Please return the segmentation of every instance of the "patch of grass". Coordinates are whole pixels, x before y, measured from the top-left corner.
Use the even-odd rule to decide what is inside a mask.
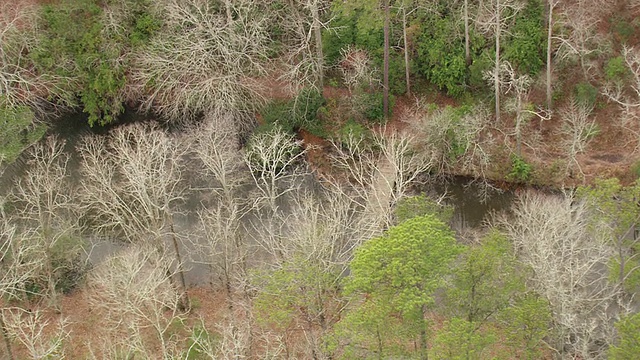
[[[638,160],[631,165],[630,170],[631,173],[634,179],[639,179],[640,177],[640,160]]]

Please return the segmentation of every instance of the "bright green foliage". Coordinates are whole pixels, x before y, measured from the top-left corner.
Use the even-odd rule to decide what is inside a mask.
[[[382,299],[368,298],[366,302],[359,304],[357,310],[347,312],[343,319],[334,326],[334,333],[327,339],[332,352],[338,354],[339,359],[351,359],[355,360],[389,358],[393,356],[400,358],[409,358],[411,351],[407,344],[409,340],[414,340],[416,336],[426,325],[418,322],[410,323],[400,317],[396,316],[397,313],[390,303]]]
[[[616,258],[612,259],[611,270],[614,281],[622,285],[628,290],[637,290],[640,286],[640,272],[638,268],[640,264],[640,257],[638,253],[640,246],[635,234],[635,227],[640,219],[640,209],[637,205],[637,201],[640,197],[640,182],[627,187],[622,186],[617,178],[595,180],[595,185],[591,187],[582,187],[577,190],[577,197],[587,201],[591,212],[591,229],[600,238],[612,244],[616,249]]]
[[[295,326],[300,321],[313,325],[326,325],[335,319],[335,311],[340,308],[337,304],[339,300],[338,292],[339,286],[338,282],[339,276],[323,266],[303,258],[298,258],[285,263],[277,270],[264,272],[257,277],[258,294],[254,302],[254,306],[257,311],[258,321],[263,325],[283,331]]]
[[[43,136],[47,126],[34,124],[34,115],[32,111],[26,107],[22,107],[15,109],[10,109],[0,106],[0,161],[13,162],[24,148],[38,140]],[[2,103],[0,98],[0,104]]]
[[[638,354],[640,354],[640,314],[634,314],[634,315],[624,318],[616,323],[616,327],[618,331],[619,339],[617,345],[611,347],[609,351],[609,359],[614,360],[634,360],[638,358]]]
[[[482,329],[482,331],[478,331],[476,324],[467,321],[456,317],[444,323],[444,328],[440,329],[434,339],[434,345],[432,351],[434,358],[439,359],[459,360],[478,359],[492,359],[487,355],[482,351],[496,341],[496,335],[489,329]]]
[[[512,63],[518,72],[533,75],[537,74],[543,67],[545,63],[546,51],[546,39],[544,25],[544,10],[543,6],[539,0],[529,0],[524,10],[519,13],[516,18],[515,23],[510,30],[512,36],[508,38],[504,45],[504,59]]]
[[[457,316],[471,323],[481,323],[489,320],[492,316],[508,306],[515,295],[524,290],[524,280],[519,272],[515,257],[511,250],[511,245],[506,237],[494,229],[483,238],[480,245],[472,246],[465,249],[453,270],[451,286],[447,288],[447,298],[446,302]]]
[[[402,339],[407,342],[412,339],[421,343],[422,350],[426,348],[426,329],[425,312],[427,307],[433,303],[433,293],[443,282],[443,276],[449,272],[449,265],[461,250],[448,226],[433,215],[426,215],[411,219],[391,228],[383,236],[372,239],[361,246],[356,252],[351,264],[351,278],[347,285],[347,292],[351,294],[359,294],[363,296],[360,305],[352,310],[348,318],[357,329],[368,334],[368,339],[383,338],[386,342],[395,343]],[[371,351],[383,351],[375,344],[360,344]],[[402,322],[396,327],[388,327],[386,323],[393,324],[396,319]],[[396,337],[401,333],[405,335],[401,338]],[[353,342],[351,346],[360,346]]]
[[[434,215],[442,222],[447,223],[452,219],[454,208],[451,206],[438,203],[433,200],[424,194],[415,196],[405,197],[400,200],[396,206],[395,210],[396,222],[401,223],[405,221],[416,217],[428,215]]]
[[[548,301],[534,294],[529,293],[518,296],[514,301],[512,305],[507,308],[500,314],[503,324],[504,331],[507,337],[507,343],[514,350],[515,354],[519,354],[518,358],[529,359],[531,360],[543,358],[543,341],[549,334],[552,322],[552,315]]]

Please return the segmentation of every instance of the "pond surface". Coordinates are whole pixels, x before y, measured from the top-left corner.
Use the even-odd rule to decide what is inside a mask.
[[[471,178],[459,177],[452,177],[422,186],[419,190],[433,196],[445,196],[445,202],[454,207],[454,216],[452,225],[455,230],[463,230],[480,226],[490,213],[508,209],[513,201],[513,193],[485,186]],[[71,154],[70,169],[72,176],[76,177],[79,163],[79,157],[75,149],[83,137],[104,135],[114,126],[141,121],[149,121],[153,120],[151,116],[141,115],[128,108],[117,124],[105,127],[90,127],[87,122],[87,116],[82,113],[70,114],[54,121],[48,132],[48,136],[56,136],[65,141],[67,150]],[[202,206],[199,192],[192,192],[183,205],[184,214],[176,217],[176,226],[178,231],[190,234],[194,234],[194,228],[198,228],[196,211]],[[108,255],[122,248],[122,244],[116,239],[106,239],[100,236],[92,236],[88,241],[87,257],[90,263],[98,263]],[[4,172],[0,178],[0,195],[6,194],[15,180],[24,174],[28,159],[24,153],[12,164],[6,167]],[[185,266],[190,270],[187,279],[190,284],[201,285],[209,281],[208,266],[194,262]],[[185,245],[183,251],[190,252],[190,245]],[[187,177],[194,178],[192,174]]]

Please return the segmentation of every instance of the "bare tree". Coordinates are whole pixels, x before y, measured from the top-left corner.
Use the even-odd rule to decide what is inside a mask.
[[[389,115],[389,76],[390,54],[390,0],[383,0],[384,22],[384,44],[383,67],[383,112],[386,119]]]
[[[625,63],[630,75],[628,85],[621,81],[613,83],[607,84],[603,91],[604,95],[623,109],[626,121],[632,120],[640,118],[640,50],[636,49],[632,47],[624,46],[622,52]]]
[[[407,121],[413,124],[411,128],[418,141],[416,148],[428,158],[432,168],[437,169],[437,173],[443,173],[450,167],[461,164],[464,171],[479,175],[483,175],[490,165],[489,151],[493,145],[494,139],[488,131],[490,123],[490,117],[489,110],[481,106],[476,107],[459,120],[450,107],[426,111],[424,104],[417,103],[414,109],[409,113]]]
[[[181,285],[186,291],[179,234],[175,231],[174,218],[178,203],[182,201],[184,192],[182,158],[186,150],[175,142],[173,138],[161,130],[149,125],[136,124],[117,128],[107,137],[87,137],[79,147],[82,158],[81,171],[84,176],[82,195],[87,209],[93,216],[96,229],[106,231],[119,231],[125,236],[127,241],[136,242],[149,238],[160,253],[164,253],[166,240],[170,241],[176,260],[176,264]],[[188,308],[188,300],[185,295],[183,305]]]
[[[378,231],[392,224],[392,210],[397,201],[405,195],[410,185],[420,175],[434,164],[426,157],[416,151],[417,139],[410,134],[394,132],[386,135],[384,129],[374,135],[371,145],[366,144],[368,140],[362,138],[357,138],[352,134],[345,139],[345,144],[333,142],[333,149],[331,159],[334,166],[345,178],[334,178],[329,183],[332,187],[332,191],[337,191],[353,201],[361,211],[367,214],[365,217],[372,227],[370,237],[375,236]]]
[[[113,255],[97,267],[87,277],[87,295],[89,303],[103,316],[102,321],[109,336],[116,336],[124,339],[119,345],[125,348],[134,346],[131,351],[141,351],[141,356],[168,359],[172,353],[173,339],[170,333],[170,328],[175,321],[183,318],[179,312],[182,296],[173,286],[170,277],[173,262],[168,255],[159,253],[150,246],[133,245],[121,252]]]
[[[288,0],[287,6],[282,7],[281,11],[272,14],[284,32],[283,48],[284,72],[282,77],[295,91],[302,87],[311,86],[315,88],[322,94],[324,83],[324,56],[322,46],[322,30],[329,27],[330,19],[325,20],[324,16],[331,4],[326,0]]]
[[[268,41],[267,26],[268,14],[260,9],[256,1],[236,0],[227,3],[232,7],[231,23],[226,14],[218,12],[213,2],[202,0],[191,0],[185,1],[167,0],[157,2],[158,12],[163,14],[164,25],[157,35],[134,57],[131,77],[136,91],[142,100],[141,108],[146,111],[152,110],[170,119],[183,120],[204,112],[211,113],[218,111],[235,111],[246,126],[250,122],[254,105],[260,101],[258,76],[265,73]]]
[[[59,317],[53,325],[42,310],[28,310],[13,307],[11,308],[2,309],[0,316],[5,325],[5,328],[10,337],[18,342],[26,351],[26,355],[28,359],[39,360],[52,359],[65,359],[64,342],[69,338],[70,334],[67,328],[68,322],[65,318]]]
[[[495,102],[496,122],[500,121],[501,71],[501,61],[500,57],[501,51],[501,36],[506,32],[508,23],[512,20],[523,7],[523,4],[518,0],[493,0],[489,2],[483,2],[480,11],[476,20],[481,29],[488,33],[492,34],[495,38],[495,51],[494,68],[490,78],[493,81]]]
[[[81,269],[82,265],[79,257],[84,244],[79,234],[80,226],[77,213],[79,203],[74,199],[75,187],[72,183],[68,168],[69,156],[64,149],[64,143],[55,138],[50,138],[33,146],[28,154],[31,158],[25,175],[16,181],[11,197],[18,211],[16,215],[19,222],[22,239],[18,247],[26,246],[31,256],[36,257],[32,261],[38,261],[40,272],[31,280],[42,287],[41,294],[54,301],[58,295],[60,281]]]
[[[552,71],[552,48],[553,32],[553,28],[555,24],[554,19],[554,10],[561,0],[547,0],[547,41],[546,74],[546,90],[547,112],[552,112],[552,77],[551,79]]]
[[[304,158],[306,150],[302,148],[302,142],[295,139],[293,135],[285,133],[281,128],[276,127],[268,131],[256,134],[249,140],[245,154],[245,162],[250,172],[259,194],[255,202],[267,204],[268,208],[273,210],[277,209],[277,201],[280,197],[296,188],[294,183],[289,183],[299,178],[300,169],[296,164]]]
[[[618,306],[619,288],[609,282],[608,265],[614,253],[613,248],[609,245],[592,237],[588,228],[589,215],[584,202],[578,201],[570,193],[563,196],[544,195],[530,191],[519,196],[513,209],[513,218],[503,219],[499,222],[512,240],[519,259],[533,270],[530,282],[534,289],[549,301],[554,317],[558,342],[550,344],[560,356],[577,356],[590,359],[602,355],[612,340],[612,326],[614,318],[625,309]]]
[[[203,165],[202,173],[213,193],[212,204],[201,211],[199,215],[204,233],[204,244],[198,241],[194,244],[203,254],[203,261],[212,269],[212,276],[219,276],[226,291],[230,308],[233,303],[233,293],[246,276],[246,263],[248,248],[242,230],[242,218],[250,209],[247,204],[249,199],[243,198],[240,189],[252,180],[238,145],[236,126],[232,115],[206,117],[204,126],[194,129],[188,140],[197,158]]]
[[[558,41],[557,56],[560,60],[577,57],[577,59],[580,63],[585,79],[589,79],[592,75],[597,65],[588,61],[590,55],[599,53],[608,41],[599,34],[597,27],[601,20],[602,14],[607,12],[612,2],[608,0],[579,0],[574,5],[564,4],[558,20],[567,31],[566,35],[556,36],[552,36],[552,40]]]
[[[508,61],[503,63],[503,68],[507,75],[506,87],[507,87],[506,93],[512,92],[515,94],[513,103],[509,107],[516,115],[515,124],[516,146],[516,154],[521,157],[521,143],[522,127],[527,119],[531,115],[525,112],[526,101],[528,96],[528,92],[531,82],[531,78],[527,75],[521,75],[517,74]]]
[[[577,167],[580,173],[584,175],[577,159],[577,155],[584,152],[588,144],[593,138],[597,134],[598,130],[595,120],[591,115],[593,108],[587,104],[578,102],[574,98],[559,111],[564,123],[560,131],[563,138],[561,146],[566,153],[569,161],[567,165],[567,171],[574,165]]]
[[[358,49],[352,46],[348,46],[340,50],[341,55],[340,66],[339,68],[342,74],[342,78],[350,93],[361,87],[368,87],[370,88],[379,83],[377,71],[371,62],[369,54],[364,50]]]

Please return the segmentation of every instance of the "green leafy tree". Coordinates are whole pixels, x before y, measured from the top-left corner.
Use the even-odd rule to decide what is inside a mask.
[[[427,327],[426,318],[428,307],[434,303],[433,292],[442,285],[443,277],[449,270],[449,265],[461,251],[449,227],[434,215],[425,215],[408,220],[390,229],[383,236],[370,240],[358,249],[351,263],[351,277],[347,287],[347,293],[361,295],[357,304],[344,321],[358,329],[360,334],[367,333],[376,343],[357,344],[353,342],[349,346],[361,346],[380,357],[392,355],[396,351],[393,347],[406,350],[403,343],[407,345],[410,339],[420,344],[420,353],[426,357],[427,345]],[[400,321],[397,326],[387,325],[396,323],[396,319]]]
[[[441,359],[462,360],[491,358],[483,352],[490,345],[496,341],[496,334],[492,331],[488,329],[482,332],[477,331],[477,325],[455,316],[454,318],[446,322],[443,329],[439,330],[434,339],[433,354],[436,359]]]
[[[530,359],[530,360],[543,358],[544,340],[550,333],[552,321],[552,314],[548,301],[533,293],[520,294],[513,302],[513,304],[504,310],[500,315],[503,324],[503,328],[506,335],[506,344],[510,346],[514,352],[522,355],[518,358]]]
[[[302,329],[305,333],[308,344],[304,347],[310,352],[304,358],[317,358],[318,354],[330,352],[323,342],[324,337],[338,318],[343,307],[339,287],[339,274],[318,263],[299,257],[285,263],[279,268],[273,271],[265,271],[256,278],[259,291],[254,303],[258,323],[267,329],[273,329],[285,339],[285,344],[295,343],[296,330]]]
[[[612,278],[627,291],[635,291],[639,289],[640,283],[640,246],[635,229],[640,219],[640,209],[637,205],[637,200],[640,196],[640,182],[624,188],[617,178],[596,180],[594,186],[582,187],[578,189],[577,196],[587,202],[590,213],[590,228],[600,238],[614,246],[616,254],[611,263]]]
[[[505,309],[509,307],[514,297],[524,289],[524,282],[519,271],[517,262],[507,238],[495,229],[484,237],[480,244],[467,247],[458,260],[452,271],[451,283],[445,290],[446,294],[443,304],[454,317],[447,322],[444,329],[438,331],[434,347],[437,358],[464,359],[484,358],[482,355],[495,340],[496,333],[495,318]]]
[[[546,51],[544,21],[544,9],[539,0],[530,0],[522,11],[517,16],[513,25],[510,30],[511,36],[505,41],[504,48],[504,59],[510,62],[519,73],[524,73],[534,76],[542,69],[545,63]]]
[[[466,68],[464,38],[456,34],[458,25],[453,17],[443,17],[436,15],[428,19],[418,45],[418,53],[420,60],[420,72],[432,83],[442,90],[446,90],[449,95],[456,96],[460,96],[465,90]]]
[[[111,37],[110,32],[106,29],[102,18],[103,10],[95,0],[65,0],[58,4],[47,4],[42,7],[42,32],[36,49],[29,54],[35,63],[37,71],[67,78],[70,80],[60,86],[74,90],[82,101],[83,109],[89,116],[90,125],[98,123],[102,125],[112,122],[123,110],[122,104],[125,81],[124,75],[125,71],[120,59],[121,55],[120,46],[115,44],[118,40]]]
[[[447,303],[452,307],[455,314],[468,322],[480,324],[488,320],[503,309],[508,307],[515,294],[524,290],[524,282],[518,268],[515,256],[511,250],[511,245],[506,237],[494,229],[483,238],[481,244],[466,248],[453,270],[452,285],[448,288]]]
[[[636,359],[640,353],[640,314],[634,314],[634,315],[624,318],[617,323],[616,326],[619,336],[619,340],[617,345],[611,347],[609,353],[609,358],[612,360],[629,360]]]

